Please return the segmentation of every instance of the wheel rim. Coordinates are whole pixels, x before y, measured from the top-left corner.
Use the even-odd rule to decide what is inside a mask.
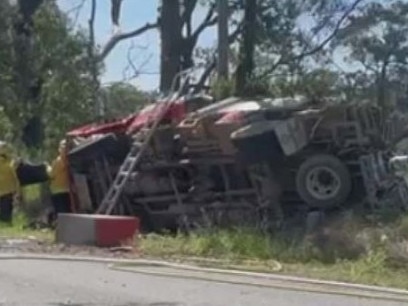
[[[340,189],[341,185],[341,181],[339,176],[336,172],[331,169],[327,167],[316,167],[309,172],[306,177],[306,187],[309,193],[315,198],[319,200],[327,200],[332,198],[336,196]]]

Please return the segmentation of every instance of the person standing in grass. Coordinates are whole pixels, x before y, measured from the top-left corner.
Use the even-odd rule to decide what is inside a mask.
[[[50,179],[50,183],[51,199],[54,211],[53,221],[55,221],[59,213],[71,213],[71,205],[69,189],[69,172],[67,160],[66,149],[66,140],[61,141],[59,146],[58,155],[51,165],[48,169],[48,174]]]
[[[16,197],[19,193],[19,189],[20,185],[17,176],[12,158],[11,150],[6,142],[0,141],[0,222],[12,224],[13,209],[13,205]]]

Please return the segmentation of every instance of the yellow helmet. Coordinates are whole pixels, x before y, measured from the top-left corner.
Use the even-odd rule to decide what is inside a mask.
[[[62,140],[61,140],[59,144],[59,148],[58,148],[60,153],[65,152],[67,144],[66,140],[64,139]]]

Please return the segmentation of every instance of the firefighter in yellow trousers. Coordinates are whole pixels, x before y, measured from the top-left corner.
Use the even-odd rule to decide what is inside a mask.
[[[15,197],[19,192],[19,182],[17,176],[12,158],[11,150],[6,142],[0,141],[0,222],[12,223],[13,205]]]
[[[50,183],[51,199],[55,214],[54,218],[55,220],[59,213],[67,213],[71,212],[71,205],[69,189],[69,176],[67,160],[66,153],[66,141],[64,140],[60,142],[57,158],[53,161],[51,165],[48,169],[48,174],[50,178]]]

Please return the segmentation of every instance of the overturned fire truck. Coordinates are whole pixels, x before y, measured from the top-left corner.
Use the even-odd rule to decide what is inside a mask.
[[[279,220],[300,210],[331,209],[363,201],[375,208],[389,202],[403,206],[408,199],[405,181],[390,171],[388,162],[393,155],[389,148],[407,122],[397,117],[383,118],[379,110],[369,104],[353,105],[340,103],[330,99],[315,100],[303,97],[272,99],[263,98],[249,99],[233,97],[218,102],[205,95],[194,95],[150,104],[138,113],[118,121],[81,127],[67,133],[71,146],[68,155],[72,177],[72,194],[80,211],[138,215],[147,230],[230,224],[256,226],[262,219]],[[108,210],[105,202],[110,194],[115,200]]]

